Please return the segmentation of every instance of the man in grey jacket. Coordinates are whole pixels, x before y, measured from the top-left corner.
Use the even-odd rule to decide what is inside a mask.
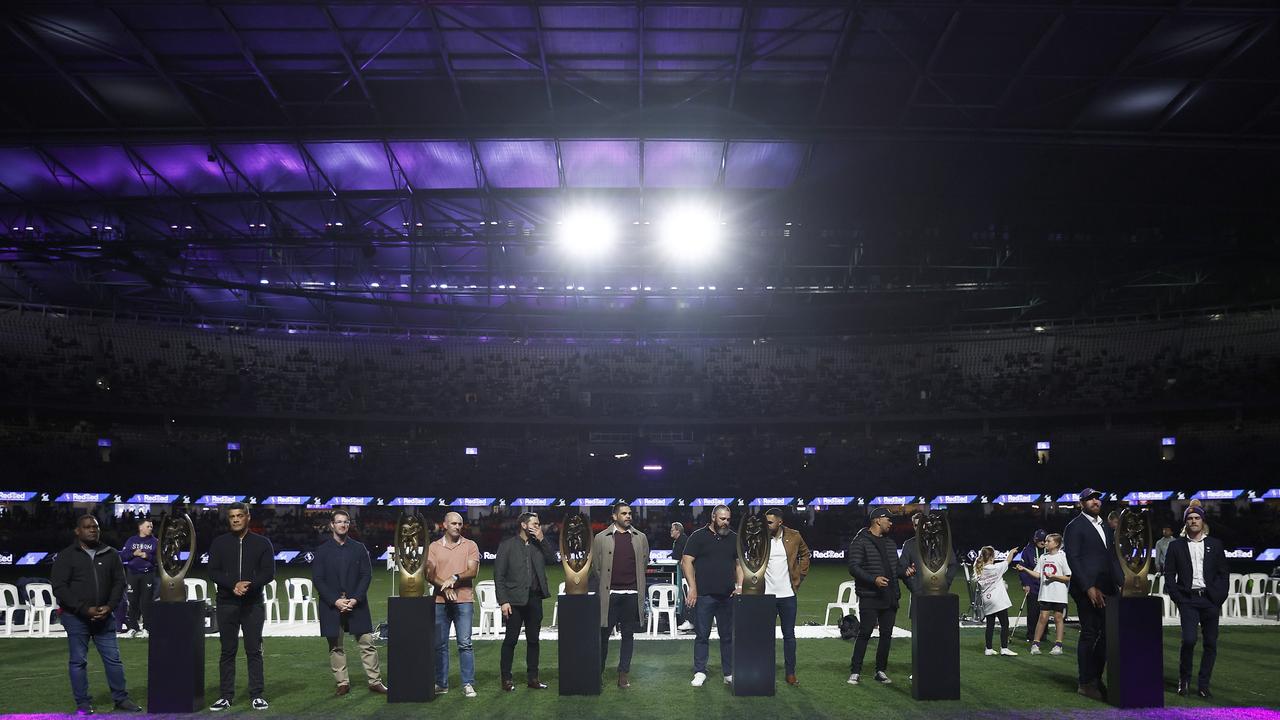
[[[592,567],[599,576],[598,593],[601,605],[601,666],[602,672],[607,661],[609,636],[616,626],[622,635],[617,682],[619,688],[628,688],[630,664],[634,647],[634,634],[640,629],[644,618],[645,600],[645,576],[649,555],[648,538],[632,526],[632,509],[628,503],[616,502],[612,508],[613,523],[594,538],[592,548]]]
[[[497,551],[494,569],[495,590],[505,624],[505,635],[501,651],[500,666],[503,690],[509,692],[515,690],[512,673],[514,651],[523,627],[526,639],[527,687],[531,689],[547,689],[547,685],[539,681],[539,636],[543,615],[542,600],[551,595],[544,565],[555,562],[555,555],[544,541],[539,515],[529,512],[519,515],[519,529],[517,534],[502,541]]]
[[[855,591],[859,599],[860,625],[851,660],[851,673],[847,682],[852,685],[859,685],[863,661],[873,631],[878,626],[881,631],[877,648],[875,681],[888,685],[891,681],[887,673],[887,665],[900,595],[898,578],[908,579],[914,576],[915,569],[900,563],[896,544],[887,534],[892,525],[891,514],[888,509],[881,507],[871,512],[868,527],[858,533],[850,545],[847,555],[849,571],[855,579]]]

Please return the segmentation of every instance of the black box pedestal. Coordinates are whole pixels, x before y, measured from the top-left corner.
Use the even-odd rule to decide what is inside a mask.
[[[1107,695],[1109,703],[1119,708],[1151,708],[1164,707],[1162,601],[1160,597],[1146,596],[1142,597],[1109,597],[1106,608],[1107,676]]]
[[[177,602],[153,601],[145,622],[148,635],[148,679],[147,710],[152,713],[189,713],[203,710],[205,695],[205,668],[204,601],[189,601]]]
[[[433,597],[388,597],[388,638],[387,647],[388,669],[388,703],[428,702],[435,698],[435,603]]]
[[[776,667],[776,650],[775,629],[776,597],[772,595],[739,596],[732,598],[734,605],[733,632],[733,694],[737,696],[771,696],[775,695]],[[722,635],[727,629],[719,628]]]
[[[912,697],[916,700],[959,700],[960,694],[959,597],[954,594],[926,596],[917,594],[912,597]]]
[[[600,599],[595,593],[583,595],[558,595],[558,686],[560,695],[601,695],[601,667],[600,624],[601,616]]]

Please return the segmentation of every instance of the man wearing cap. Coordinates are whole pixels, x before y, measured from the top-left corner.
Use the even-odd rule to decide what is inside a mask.
[[[1191,669],[1198,627],[1202,634],[1204,643],[1198,678],[1198,695],[1203,698],[1211,698],[1210,681],[1215,660],[1220,610],[1228,594],[1228,569],[1224,545],[1219,539],[1209,537],[1202,507],[1193,501],[1184,514],[1184,534],[1169,544],[1164,571],[1166,592],[1178,607],[1181,622],[1182,638],[1179,667],[1178,695],[1189,694]]]
[[[851,673],[847,682],[852,685],[859,685],[863,662],[872,631],[878,626],[881,631],[877,648],[875,681],[887,685],[892,682],[887,673],[887,665],[900,595],[898,578],[907,579],[915,575],[915,569],[900,562],[896,544],[887,536],[892,524],[890,511],[882,507],[871,511],[868,527],[860,531],[851,542],[847,555],[849,571],[855,579],[855,591],[858,597],[861,618],[851,661]]]
[[[1031,642],[1034,638],[1035,628],[1040,615],[1039,598],[1040,580],[1024,570],[1019,573],[1022,587],[1026,596],[1024,603],[1026,608],[1025,633],[1027,642]],[[1045,530],[1039,529],[1034,533],[1033,540],[1026,545],[1020,554],[1019,561],[1024,567],[1034,569],[1044,551],[1047,534]]]
[[[1107,646],[1105,631],[1105,606],[1117,595],[1121,573],[1118,559],[1114,551],[1114,536],[1101,517],[1102,493],[1087,487],[1078,495],[1081,512],[1068,523],[1063,533],[1068,563],[1073,570],[1070,582],[1070,593],[1076,604],[1080,620],[1080,633],[1077,652],[1078,674],[1078,693],[1096,700],[1105,700],[1105,691],[1101,679],[1105,666]]]

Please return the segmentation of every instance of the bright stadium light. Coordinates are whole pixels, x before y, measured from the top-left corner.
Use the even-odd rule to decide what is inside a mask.
[[[591,209],[581,209],[570,212],[557,226],[556,241],[566,255],[573,258],[588,259],[598,258],[606,255],[615,243],[617,238],[616,224],[602,211]]]
[[[723,239],[724,229],[715,212],[708,208],[689,205],[674,208],[664,216],[658,227],[658,241],[665,254],[671,259],[682,262],[697,263],[709,260],[719,249]]]

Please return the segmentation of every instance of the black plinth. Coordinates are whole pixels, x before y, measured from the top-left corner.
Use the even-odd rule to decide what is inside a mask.
[[[434,699],[436,657],[434,645],[435,621],[435,603],[433,597],[388,597],[388,638],[387,647],[388,669],[388,703],[428,702]]]
[[[1122,708],[1148,708],[1164,706],[1162,604],[1161,598],[1153,596],[1138,597],[1109,597],[1106,608],[1107,674],[1107,698],[1111,705]]]
[[[912,697],[916,700],[959,700],[960,696],[959,598],[956,594],[934,595],[917,595],[912,596]]]
[[[776,597],[772,595],[741,595],[733,598],[734,607],[733,628],[733,694],[737,696],[771,696],[775,695],[776,667],[776,650],[775,629]]]
[[[154,601],[150,606],[146,624],[148,633],[148,682],[147,707],[150,713],[189,713],[203,710],[205,695],[205,650],[204,617],[206,603],[202,601],[188,601],[176,602]]]
[[[595,594],[581,595],[558,595],[558,683],[560,695],[601,695],[601,611],[599,597]]]

